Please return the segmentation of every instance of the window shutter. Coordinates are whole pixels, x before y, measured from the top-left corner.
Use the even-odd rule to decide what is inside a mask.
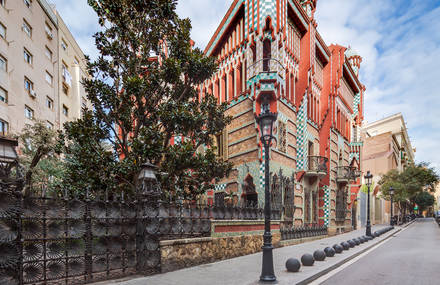
[[[228,159],[228,133],[226,127],[222,132],[222,138],[223,144],[222,142],[223,152],[223,159],[226,160]]]

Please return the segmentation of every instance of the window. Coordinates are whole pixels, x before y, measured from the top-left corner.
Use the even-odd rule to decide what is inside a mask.
[[[7,61],[5,57],[4,59],[4,57],[0,55],[0,70],[2,70],[6,72],[7,70]]]
[[[5,120],[0,119],[0,134],[4,136],[6,136],[8,134],[9,126],[8,122],[4,121]]]
[[[226,130],[223,130],[221,133],[215,136],[215,145],[217,148],[217,156],[224,159],[225,160],[227,160],[228,156],[228,148],[227,135],[228,135]]]
[[[53,123],[49,122],[51,121],[46,121],[46,127],[49,129],[53,129],[54,126]]]
[[[77,65],[79,64],[79,60],[75,57],[74,58],[73,63]]]
[[[5,7],[5,1],[7,0],[0,0],[0,5],[4,7]]]
[[[34,117],[34,111],[30,108],[27,106],[25,106],[25,117],[29,119],[33,119]]]
[[[52,29],[48,23],[46,21],[45,26],[45,32],[47,36],[48,39],[51,40],[53,39],[53,36]]]
[[[24,87],[27,92],[32,96],[35,96],[34,90],[33,86],[34,88],[33,82],[29,80],[29,79],[25,77],[24,82]]]
[[[53,82],[53,76],[46,71],[46,75],[45,76],[46,82],[50,84],[51,86]]]
[[[65,116],[68,116],[68,108],[64,105],[63,104],[62,111]]]
[[[63,83],[62,86],[62,90],[65,95],[68,95],[68,92],[69,90],[67,85]]]
[[[27,20],[23,20],[23,24],[22,28],[25,33],[30,37],[32,37],[32,27],[29,25],[30,24],[25,21]]]
[[[0,101],[6,103],[8,102],[8,92],[4,89],[0,87]]]
[[[6,28],[1,22],[0,25],[0,37],[3,37],[1,38],[6,39]]]
[[[278,123],[279,131],[278,144],[278,148],[281,152],[286,153],[287,151],[287,132],[286,123],[279,121]]]
[[[53,101],[50,97],[46,97],[46,104],[47,108],[52,109],[53,109]]]
[[[26,7],[31,8],[32,2],[32,0],[23,0]]]
[[[53,54],[51,50],[47,47],[46,46],[45,53],[46,57],[51,61],[52,61],[52,56]]]
[[[66,51],[68,46],[66,42],[62,39],[61,46],[63,49],[64,50]]]
[[[33,60],[33,56],[28,50],[24,49],[24,59],[28,64],[32,64]]]
[[[336,221],[344,221],[346,216],[346,210],[347,196],[346,192],[344,188],[340,189],[338,189],[336,195]]]

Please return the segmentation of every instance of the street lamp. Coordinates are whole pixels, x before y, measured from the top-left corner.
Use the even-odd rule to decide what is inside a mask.
[[[265,223],[263,239],[263,244],[262,251],[263,249],[262,272],[260,277],[260,281],[265,282],[272,282],[276,281],[276,277],[274,273],[273,258],[273,252],[271,229],[271,199],[269,189],[269,149],[273,136],[273,125],[277,118],[277,113],[270,112],[270,104],[267,95],[263,98],[260,115],[256,118],[260,128],[261,135],[260,139],[264,146],[265,168],[265,204],[264,208],[265,218]]]
[[[156,171],[157,167],[149,162],[148,162],[141,164],[141,168],[140,172],[138,176],[138,182],[141,193],[138,193],[144,196],[156,197],[160,195],[160,191],[158,185],[156,175]]]
[[[367,210],[367,216],[366,235],[368,236],[372,236],[371,232],[370,213],[370,187],[372,183],[372,181],[373,175],[369,172],[371,171],[367,171],[367,174],[364,176],[368,190]]]
[[[394,188],[391,186],[389,189],[389,194],[391,199],[391,203],[390,216],[391,216],[390,221],[390,226],[393,226],[393,202]]]

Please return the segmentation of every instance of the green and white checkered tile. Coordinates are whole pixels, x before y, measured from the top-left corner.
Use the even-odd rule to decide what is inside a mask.
[[[175,145],[182,143],[183,139],[184,138],[180,135],[176,135],[178,136],[174,136],[174,144],[177,144]]]
[[[324,198],[323,196],[324,204],[324,223],[327,227],[329,225],[330,211],[330,188],[326,185],[321,188],[324,190]]]
[[[260,189],[264,189],[265,185],[265,151],[263,147],[262,152],[262,161],[260,165],[260,175],[259,179]]]
[[[357,93],[354,98],[353,106],[354,104],[353,110],[352,119],[356,117],[357,116],[359,112],[359,106],[361,97],[360,94],[361,93]]]
[[[214,191],[216,192],[220,192],[225,191],[227,184],[223,183],[225,184],[216,184],[214,187]]]
[[[267,16],[270,16],[272,20],[272,24],[273,26],[275,22],[276,24],[276,1],[274,0],[260,0],[260,24],[263,26],[265,23],[265,18],[266,20]]]
[[[359,162],[360,157],[359,159],[359,153],[351,153],[349,154],[349,158],[350,162],[353,158],[356,158]]]
[[[298,112],[297,119],[297,159],[297,169],[301,170],[307,168],[307,149],[305,143],[308,137],[307,132],[307,112],[306,114],[307,106],[307,96],[304,96],[302,104]]]

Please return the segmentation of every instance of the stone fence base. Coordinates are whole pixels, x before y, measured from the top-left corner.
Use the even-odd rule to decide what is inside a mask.
[[[225,237],[213,237],[184,239],[164,241],[160,241],[161,251],[161,268],[162,272],[174,271],[179,269],[222,260],[254,253],[261,251],[263,243],[261,234],[257,235],[249,235]],[[280,233],[273,233],[273,242],[274,246],[280,246]]]
[[[161,272],[168,272],[184,268],[218,261],[231,258],[260,252],[263,244],[262,236],[264,225],[264,220],[245,221],[229,220],[231,221],[224,220],[222,221],[212,221],[212,228],[211,237],[192,238],[173,240],[165,240],[160,242],[161,260]],[[279,227],[279,221],[272,221],[272,227],[273,243],[274,247],[279,247],[281,238]]]

